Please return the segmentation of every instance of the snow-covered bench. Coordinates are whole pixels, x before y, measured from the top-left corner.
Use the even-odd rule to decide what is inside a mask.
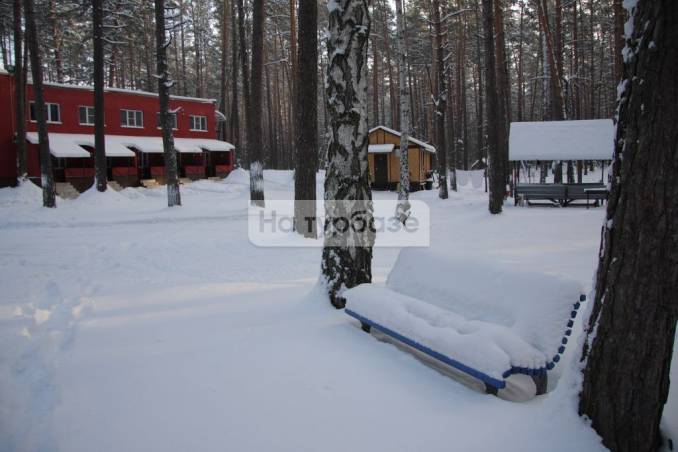
[[[585,300],[580,283],[551,275],[531,272],[520,272],[488,262],[480,262],[453,258],[422,249],[405,249],[400,254],[387,282],[387,287],[365,284],[346,291],[346,313],[360,321],[364,331],[377,330],[437,360],[484,382],[487,392],[496,394],[498,390],[506,386],[506,379],[515,374],[529,375],[535,382],[537,395],[547,391],[547,371],[553,369],[564,351],[581,301]]]

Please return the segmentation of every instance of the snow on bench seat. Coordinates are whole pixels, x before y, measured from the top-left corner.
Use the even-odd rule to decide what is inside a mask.
[[[417,344],[454,362],[450,364],[498,388],[504,387],[504,379],[514,373],[534,375],[544,373],[556,363],[567,339],[563,339],[563,333],[569,335],[583,289],[578,282],[539,272],[523,272],[491,262],[482,262],[442,255],[428,249],[405,249],[400,254],[388,278],[386,287],[365,284],[345,292],[347,313],[399,339]]]

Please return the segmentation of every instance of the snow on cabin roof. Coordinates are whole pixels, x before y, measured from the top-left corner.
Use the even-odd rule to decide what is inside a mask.
[[[416,144],[421,147],[425,150],[431,153],[435,153],[436,151],[435,147],[423,141],[413,137],[409,135],[408,140],[410,142]],[[401,133],[397,131],[382,125],[380,125],[373,128],[369,131],[370,134],[375,131],[380,129],[386,132],[394,135],[400,137]]]
[[[614,127],[611,119],[557,121],[535,122],[511,122],[509,145],[509,160],[513,161],[528,160],[611,160],[613,151]]]
[[[391,143],[389,144],[370,144],[368,147],[368,152],[371,153],[389,153],[393,151],[395,146],[395,145]]]
[[[129,148],[134,148],[144,153],[163,153],[162,137],[145,137],[114,135],[105,135],[106,157],[134,157],[134,152]],[[94,135],[79,134],[49,133],[50,151],[53,156],[59,158],[85,158],[90,157],[90,153],[81,146],[95,147]],[[205,150],[215,152],[223,152],[236,149],[232,144],[214,139],[199,139],[175,138],[175,147],[179,153],[201,153]],[[33,144],[39,144],[38,133],[29,131],[26,135],[28,141]]]

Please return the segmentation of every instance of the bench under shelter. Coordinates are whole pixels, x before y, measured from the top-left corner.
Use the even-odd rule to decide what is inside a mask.
[[[577,201],[585,201],[588,206],[591,200],[596,202],[607,198],[607,185],[604,179],[605,167],[612,160],[614,133],[614,126],[611,118],[590,120],[548,121],[538,122],[512,122],[510,127],[509,146],[509,160],[511,164],[513,185],[512,190],[515,203],[523,202],[531,205],[536,201],[545,201],[550,205],[568,206]],[[601,176],[599,181],[582,183],[532,183],[521,179],[521,169],[527,169],[531,163],[546,161],[575,161],[579,162],[596,161],[601,163]]]

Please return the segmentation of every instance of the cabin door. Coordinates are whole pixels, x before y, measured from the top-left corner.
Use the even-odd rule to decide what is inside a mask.
[[[375,185],[379,187],[383,187],[387,185],[388,181],[388,154],[374,154],[375,174]]]

